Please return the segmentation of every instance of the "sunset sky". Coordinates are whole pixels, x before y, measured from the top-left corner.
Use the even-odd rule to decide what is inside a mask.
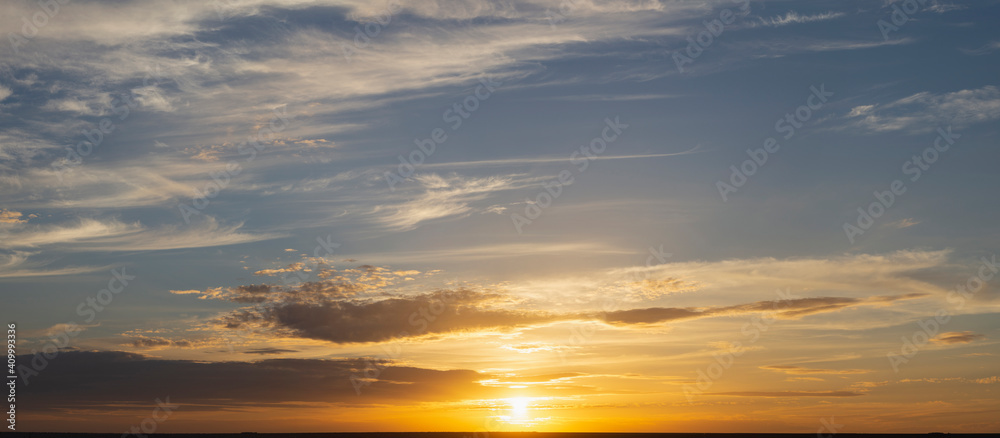
[[[17,328],[17,431],[124,432],[142,424],[161,432],[476,431],[790,432],[1000,432],[1000,231],[997,227],[1000,150],[1000,1],[890,0],[785,1],[781,0],[240,0],[194,1],[8,0],[0,7],[0,317]]]

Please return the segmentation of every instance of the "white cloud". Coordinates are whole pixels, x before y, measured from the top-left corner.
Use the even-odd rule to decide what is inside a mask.
[[[17,251],[16,250],[6,254],[0,254],[0,278],[33,277],[44,277],[70,275],[93,272],[111,269],[111,266],[69,266],[57,268],[48,267],[51,262],[43,261],[29,261],[30,258],[39,252]]]
[[[197,221],[188,226],[167,225],[149,229],[138,222],[124,223],[114,219],[102,220],[83,218],[65,224],[45,225],[24,225],[10,228],[0,229],[0,248],[11,249],[44,247],[49,248],[57,248],[63,251],[104,251],[155,250],[208,247],[246,243],[281,237],[280,235],[268,233],[252,234],[241,232],[242,223],[227,225],[219,224],[215,218],[208,216],[203,220]]]
[[[958,49],[968,55],[979,56],[988,54],[1000,49],[1000,41],[993,41],[982,46],[976,49]]]
[[[943,13],[956,10],[961,10],[966,9],[966,6],[953,3],[943,3],[936,1],[934,3],[927,7],[927,10],[937,13]]]
[[[792,10],[783,15],[767,18],[759,18],[759,25],[773,27],[778,27],[792,24],[805,23],[830,20],[846,16],[846,13],[840,13],[828,12],[811,15],[801,15]]]
[[[426,174],[412,177],[422,193],[400,204],[380,207],[376,210],[379,221],[390,228],[398,230],[407,230],[415,228],[421,223],[433,220],[466,215],[476,210],[470,205],[474,202],[488,199],[492,193],[523,187],[524,181],[515,179],[516,175],[481,178],[466,178],[458,176],[443,177],[436,174]],[[487,211],[489,207],[485,206],[480,210]]]
[[[922,92],[885,104],[879,105],[877,109],[871,105],[854,107],[847,115],[848,126],[874,132],[907,131],[916,133],[931,131],[943,125],[950,125],[959,128],[982,122],[1000,119],[1000,89],[991,85],[983,88],[936,94],[928,92]]]
[[[914,250],[882,254],[863,254],[824,258],[807,258],[791,259],[759,258],[703,262],[697,261],[661,264],[650,267],[640,267],[612,270],[611,275],[648,275],[652,278],[676,278],[701,285],[696,302],[724,304],[749,297],[775,297],[775,290],[808,291],[822,291],[826,295],[868,297],[876,295],[917,293],[940,294],[946,292],[943,287],[909,276],[916,271],[948,266],[950,251],[918,251]]]
[[[856,117],[868,114],[877,106],[875,105],[863,105],[852,108],[847,117]]]

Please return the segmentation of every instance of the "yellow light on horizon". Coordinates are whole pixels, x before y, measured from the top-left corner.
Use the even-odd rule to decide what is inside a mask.
[[[528,413],[528,408],[530,401],[530,399],[526,397],[517,397],[508,399],[510,403],[513,417],[526,417]]]

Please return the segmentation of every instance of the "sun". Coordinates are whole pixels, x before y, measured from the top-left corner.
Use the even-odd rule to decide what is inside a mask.
[[[513,417],[523,417],[527,415],[530,399],[525,397],[516,397],[508,399],[511,409]]]

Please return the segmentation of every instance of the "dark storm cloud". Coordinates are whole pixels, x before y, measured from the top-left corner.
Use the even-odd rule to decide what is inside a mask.
[[[776,301],[762,301],[731,306],[695,308],[640,308],[601,313],[553,313],[536,310],[510,308],[512,297],[508,295],[467,290],[444,290],[418,295],[373,299],[331,299],[328,282],[308,282],[297,288],[286,288],[266,296],[273,300],[251,308],[239,309],[223,316],[221,320],[227,328],[258,326],[290,336],[328,341],[340,344],[378,342],[431,335],[453,334],[490,330],[508,330],[534,325],[577,320],[597,320],[621,326],[656,324],[693,318],[771,312],[778,318],[796,318],[808,315],[839,310],[850,306],[882,304],[897,300],[922,296],[918,294],[864,298],[830,297],[799,298]],[[235,301],[243,296],[230,293],[217,297]]]
[[[270,348],[258,348],[260,349],[255,349],[243,351],[242,353],[245,354],[270,355],[299,352],[299,350],[288,349]]]
[[[461,290],[436,292],[408,297],[397,297],[375,301],[327,301],[319,303],[301,302],[280,302],[252,311],[241,311],[230,314],[225,319],[228,327],[238,327],[244,323],[255,322],[288,332],[297,337],[324,340],[338,343],[377,342],[424,335],[516,327],[559,320],[566,317],[534,311],[518,311],[493,307],[490,303],[499,299],[500,295]]]
[[[240,406],[257,407],[280,403],[370,403],[379,404],[437,400],[456,400],[490,390],[476,382],[488,376],[469,370],[435,370],[386,364],[379,375],[379,380],[366,387],[363,397],[359,397],[350,381],[351,375],[362,375],[367,364],[364,359],[272,359],[253,362],[205,362],[155,359],[138,354],[114,351],[98,352],[68,352],[60,353],[58,360],[50,361],[44,372],[30,378],[29,385],[19,391],[19,408],[25,412],[57,411],[74,409],[134,405],[147,409],[152,400],[169,396],[171,403],[180,404],[186,411]],[[18,361],[23,364],[31,360],[31,356],[19,356]]]

